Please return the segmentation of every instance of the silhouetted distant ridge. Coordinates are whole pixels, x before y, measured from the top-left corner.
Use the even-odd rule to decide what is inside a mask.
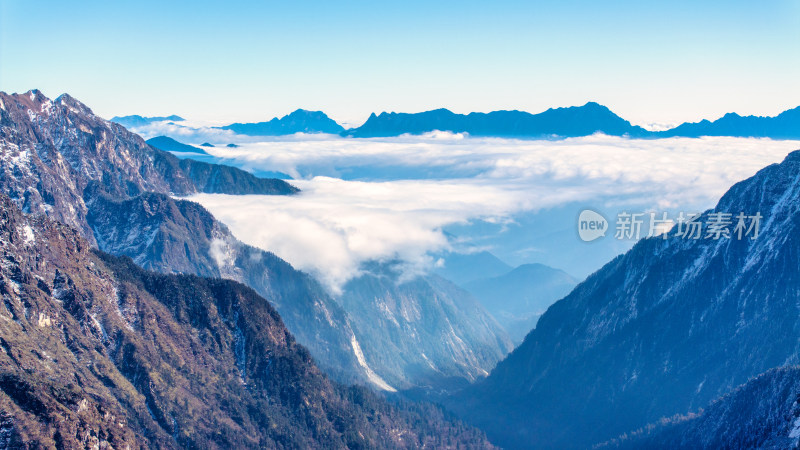
[[[523,264],[499,276],[491,276],[465,283],[462,287],[475,296],[509,334],[514,341],[518,343],[535,327],[539,317],[556,301],[569,294],[579,281],[563,271],[541,264]]]
[[[714,121],[703,120],[696,123],[684,123],[675,128],[654,134],[657,137],[671,137],[675,136],[686,137],[717,136],[748,137],[767,137],[777,139],[800,139],[800,106],[783,112],[776,117],[748,116],[741,116],[735,113],[729,113]]]
[[[344,128],[321,111],[309,111],[301,109],[295,111],[279,119],[275,118],[267,122],[251,123],[236,123],[217,128],[233,131],[238,134],[257,136],[269,136],[286,135],[298,133],[320,133],[337,134],[343,132]]]
[[[639,137],[649,136],[650,132],[623,119],[612,112],[606,107],[594,102],[589,102],[582,106],[550,109],[537,115],[522,111],[497,111],[486,113],[457,114],[443,108],[415,114],[399,113],[382,113],[378,115],[372,114],[363,126],[345,131],[344,135],[356,137],[386,137],[407,134],[420,134],[437,130],[458,133],[468,133],[474,136],[521,137],[569,137],[586,136],[599,132],[609,135]]]
[[[166,136],[157,136],[146,141],[146,143],[153,147],[163,151],[172,152],[207,154],[203,149],[182,143]]]
[[[323,133],[362,138],[399,136],[405,134],[418,135],[438,130],[456,133],[467,133],[473,136],[525,138],[559,138],[580,137],[600,133],[611,136],[625,136],[633,138],[699,137],[706,136],[761,137],[776,139],[800,139],[800,107],[788,110],[774,117],[742,116],[736,113],[728,113],[714,121],[704,120],[694,123],[687,122],[666,131],[650,131],[633,124],[619,116],[606,107],[595,102],[588,102],[581,106],[553,108],[537,114],[515,110],[503,110],[486,113],[474,112],[467,114],[458,114],[444,108],[416,113],[383,112],[379,114],[372,113],[363,125],[346,130],[323,112],[298,109],[284,117],[256,123],[234,123],[216,128],[248,136],[279,136],[300,133]],[[184,121],[180,116],[148,117],[133,116],[115,117],[111,120],[129,128],[141,127],[159,121]]]

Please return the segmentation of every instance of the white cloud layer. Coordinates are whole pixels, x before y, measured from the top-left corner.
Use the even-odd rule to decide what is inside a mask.
[[[198,144],[211,141],[228,143],[237,138],[237,135],[231,131],[218,129],[209,124],[185,121],[174,122],[168,121],[158,121],[139,127],[132,127],[131,130],[146,139],[158,136],[168,136],[182,142],[192,142]]]
[[[764,166],[782,160],[787,153],[800,147],[800,142],[734,138],[635,140],[598,135],[557,141],[495,139],[439,133],[417,137],[404,136],[388,139],[351,139],[327,136],[279,138],[267,142],[245,143],[234,149],[211,148],[209,152],[251,169],[281,171],[302,179],[293,182],[304,192],[292,197],[200,195],[191,198],[205,206],[243,241],[273,252],[299,268],[315,274],[334,291],[357,272],[360,264],[369,260],[399,259],[417,268],[432,264],[430,253],[449,248],[442,227],[476,220],[513,221],[515,214],[575,203],[670,209],[702,210],[711,206],[732,184],[750,176]],[[362,178],[361,182],[333,177]]]

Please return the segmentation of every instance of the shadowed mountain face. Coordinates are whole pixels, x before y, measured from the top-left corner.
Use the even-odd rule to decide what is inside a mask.
[[[689,239],[677,236],[674,228],[668,239],[652,238],[640,241],[632,250],[609,263],[548,309],[522,344],[496,367],[488,379],[450,402],[452,407],[483,428],[503,446],[518,448],[533,446],[584,447],[610,439],[662,418],[698,409],[756,375],[773,368],[797,362],[800,337],[800,205],[800,152],[793,152],[780,164],[769,166],[750,179],[734,185],[713,210],[705,213],[699,221],[706,223],[713,212],[763,216],[758,238]]]
[[[260,178],[240,169],[228,166],[197,161],[190,159],[180,159],[178,163],[179,167],[194,184],[199,191],[205,193],[216,193],[234,195],[264,195],[287,195],[299,192],[297,188],[282,180],[274,178]]]
[[[591,101],[584,106],[552,109],[536,114],[519,111],[498,111],[487,113],[471,113],[467,115],[456,114],[445,109],[441,109],[414,114],[390,113],[372,114],[361,127],[345,131],[345,135],[356,137],[377,137],[398,136],[404,134],[420,134],[437,130],[458,133],[468,133],[474,136],[522,137],[570,137],[585,136],[600,132],[609,135],[620,136],[627,135],[633,137],[644,136],[649,133],[641,127],[635,126],[611,112],[608,108]]]
[[[147,140],[146,143],[155,148],[167,152],[192,153],[203,155],[207,155],[207,153],[201,148],[185,144],[166,136],[158,136]]]
[[[345,130],[344,128],[326,115],[320,111],[310,111],[299,109],[279,119],[275,118],[267,122],[251,123],[235,123],[218,128],[225,130],[230,130],[238,134],[254,136],[273,136],[288,135],[298,133],[320,133],[337,134]]]
[[[460,385],[485,377],[494,365],[512,349],[512,344],[506,333],[476,300],[467,292],[450,282],[437,276],[418,276],[405,280],[391,266],[370,267],[369,273],[348,282],[338,300],[349,315],[356,334],[364,345],[363,354],[370,367],[383,379],[398,390],[420,387],[446,388],[455,384]]]
[[[329,381],[315,365],[309,353],[294,341],[275,310],[251,289],[232,281],[184,275],[163,275],[141,269],[126,258],[119,258],[94,250],[75,230],[44,218],[24,216],[10,199],[0,194],[0,346],[0,444],[17,449],[36,443],[44,447],[87,448],[351,448],[490,447],[482,434],[444,416],[438,409],[422,405],[392,404],[363,388],[345,388]]]
[[[548,307],[571,292],[577,283],[576,279],[563,271],[540,264],[524,264],[500,276],[476,280],[465,284],[464,288],[476,297],[481,303],[497,320],[510,335],[513,340],[518,343],[535,327],[538,320]]]
[[[712,403],[700,413],[670,418],[605,443],[600,448],[652,449],[743,448],[779,449],[797,448],[800,442],[800,368],[795,366],[771,370],[755,378]]]

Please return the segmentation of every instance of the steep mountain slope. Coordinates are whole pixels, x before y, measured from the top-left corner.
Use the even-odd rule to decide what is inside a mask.
[[[495,364],[512,349],[511,340],[494,319],[468,293],[446,280],[436,276],[417,276],[407,280],[391,266],[371,267],[368,273],[347,283],[341,295],[337,299],[350,316],[355,333],[363,344],[363,354],[366,362],[381,378],[397,389],[405,389],[422,386],[438,387],[455,382],[463,383],[484,377]]]
[[[800,152],[791,152],[781,164],[771,165],[749,179],[733,186],[712,211],[706,211],[699,221],[707,223],[713,212],[763,216],[758,239],[708,238],[692,239],[677,236],[674,228],[668,239],[656,238],[645,239],[581,283],[567,297],[551,306],[522,344],[497,366],[485,382],[450,402],[451,406],[485,429],[503,447],[587,447],[663,418],[700,408],[754,376],[772,368],[797,363],[800,344],[800,173]]]
[[[7,197],[0,196],[0,348],[0,443],[16,448],[54,447],[59,448],[348,448],[489,447],[481,434],[443,416],[436,408],[422,405],[393,405],[362,388],[347,388],[331,383],[315,366],[308,352],[294,341],[275,310],[251,289],[229,280],[158,274],[141,269],[128,260],[95,251],[73,229],[46,219],[25,217]]]
[[[576,279],[563,271],[540,264],[526,264],[517,267],[505,274],[473,281],[465,284],[464,288],[476,297],[487,310],[509,334],[514,341],[518,343],[535,327],[538,320],[548,307],[571,292],[577,283]]]
[[[344,313],[319,285],[274,256],[245,246],[234,239],[228,230],[199,205],[177,201],[164,194],[188,194],[200,191],[234,194],[294,193],[297,189],[280,180],[258,178],[239,169],[177,158],[147,145],[139,136],[93,115],[87,106],[65,95],[52,102],[37,91],[19,95],[0,95],[0,187],[26,212],[41,213],[80,230],[83,237],[103,250],[131,257],[147,267],[169,273],[180,272],[224,277],[248,283],[280,308],[292,330],[303,344],[307,344],[324,367],[344,382],[365,379],[365,371],[359,364],[351,343],[353,335]]]
[[[200,192],[207,193],[217,193],[235,195],[255,195],[267,193],[269,195],[287,195],[299,192],[295,187],[283,180],[274,178],[261,178],[240,169],[234,167],[198,161],[191,159],[180,159],[177,163],[179,167]]]
[[[345,131],[344,135],[356,137],[377,137],[398,136],[402,134],[420,134],[436,130],[458,133],[465,132],[475,136],[526,137],[548,137],[552,136],[567,137],[587,136],[599,132],[612,135],[646,136],[650,133],[640,127],[632,125],[612,112],[606,107],[590,101],[584,106],[552,109],[536,114],[519,111],[496,111],[488,113],[471,113],[466,115],[456,114],[446,109],[439,109],[415,114],[399,113],[382,113],[378,115],[372,114],[361,127]]]
[[[196,203],[174,199],[162,194],[146,193],[130,199],[119,201],[104,195],[93,195],[89,207],[88,221],[100,249],[113,254],[129,256],[142,267],[166,273],[186,273],[209,277],[219,277],[241,282],[253,288],[279,311],[283,320],[299,342],[309,348],[322,368],[340,380],[356,382],[363,379],[366,373],[359,363],[352,344],[354,335],[347,315],[316,281],[309,276],[293,269],[290,265],[273,254],[246,245],[235,239],[224,225],[215,220],[211,214]]]
[[[707,120],[695,123],[684,123],[672,129],[654,134],[657,137],[671,137],[676,136],[689,137],[712,136],[761,137],[767,137],[775,139],[800,139],[800,106],[783,112],[776,117],[746,116],[741,116],[735,113],[729,113],[712,122]]]
[[[279,119],[277,117],[267,122],[249,123],[236,123],[220,127],[219,128],[225,130],[230,130],[238,134],[254,136],[272,136],[287,135],[297,133],[322,133],[337,134],[345,130],[344,128],[326,115],[320,111],[310,111],[299,109]]]
[[[108,193],[123,198],[150,191],[183,195],[199,192],[236,192],[239,187],[209,181],[209,164],[182,161],[168,153],[151,148],[138,136],[129,132],[119,125],[108,122],[94,115],[89,108],[66,94],[52,101],[37,90],[22,94],[0,94],[0,174],[0,187],[26,211],[41,213],[81,230],[86,238],[92,240],[85,219],[87,212],[82,193],[90,182],[100,182]],[[280,180],[266,180],[259,184],[252,175],[237,169],[216,167],[226,173],[236,173],[239,178],[258,188],[258,192],[264,194],[280,194],[296,192],[295,188]]]
[[[777,449],[797,448],[800,443],[800,368],[796,366],[771,370],[749,381],[732,392],[715,401],[700,413],[671,418],[606,443],[601,448],[699,449],[742,448]]]

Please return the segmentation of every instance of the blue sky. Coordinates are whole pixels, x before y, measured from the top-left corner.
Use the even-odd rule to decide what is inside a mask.
[[[176,113],[188,118],[217,122],[265,120],[300,107],[323,110],[339,121],[359,123],[373,111],[418,111],[445,106],[457,112],[521,109],[536,112],[555,106],[569,106],[596,100],[637,124],[666,123],[717,117],[729,111],[770,116],[800,103],[800,0],[737,1],[524,1],[287,2],[197,1],[81,2],[0,0],[0,90],[17,93],[37,87],[51,97],[67,91],[106,117],[127,114],[159,115]]]

